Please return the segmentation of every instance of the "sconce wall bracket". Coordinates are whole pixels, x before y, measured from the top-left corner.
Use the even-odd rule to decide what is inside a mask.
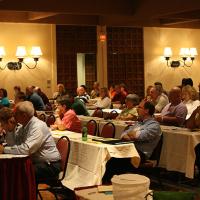
[[[180,61],[171,61],[171,67],[174,68],[179,67],[181,65]]]
[[[7,65],[8,69],[11,70],[19,70],[23,67],[22,66],[21,62],[8,62]]]

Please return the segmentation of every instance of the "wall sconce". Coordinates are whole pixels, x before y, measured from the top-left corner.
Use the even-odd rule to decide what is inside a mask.
[[[35,65],[31,67],[27,65],[24,61],[24,59],[26,55],[26,48],[23,46],[18,46],[16,52],[16,57],[18,58],[18,62],[8,62],[4,67],[0,66],[1,71],[2,69],[3,71],[6,67],[11,70],[20,70],[22,68],[22,64],[23,64],[30,69],[32,69],[36,68],[37,64],[37,63],[39,59],[42,54],[41,48],[38,46],[33,46],[30,54],[33,59],[34,59]],[[3,46],[0,46],[0,63],[5,55],[6,55],[5,50]]]
[[[170,61],[170,59],[172,56],[172,51],[170,47],[165,47],[164,51],[164,55],[165,59],[167,62],[167,66],[170,67],[177,67],[182,66],[191,67],[195,58],[195,56],[199,55],[197,53],[197,52],[196,48],[182,48],[181,47],[180,52],[179,54],[182,59],[183,60],[174,60]]]

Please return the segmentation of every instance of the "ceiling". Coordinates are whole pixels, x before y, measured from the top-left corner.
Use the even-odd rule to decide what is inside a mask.
[[[76,0],[70,1],[66,0],[60,1],[62,0],[0,0],[0,22],[34,23],[62,24],[75,25],[86,25],[90,26],[95,25],[120,26],[139,27],[165,27],[188,28],[200,28],[200,0],[192,0],[188,1],[184,0],[170,0],[166,1],[160,0]]]

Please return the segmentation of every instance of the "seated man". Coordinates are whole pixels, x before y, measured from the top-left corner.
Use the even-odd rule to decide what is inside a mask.
[[[153,151],[157,145],[160,139],[162,132],[161,134],[161,129],[159,124],[153,117],[153,116],[155,109],[154,105],[150,102],[147,102],[143,101],[139,104],[138,109],[138,114],[142,121],[135,125],[130,128],[123,133],[122,134],[121,138],[124,140],[130,141],[134,141],[135,146],[141,158],[141,162],[143,162],[150,157]],[[130,162],[130,159],[126,159],[124,158],[120,159],[116,158],[111,158],[107,163],[106,168],[106,172],[103,179],[104,182],[109,182],[113,175],[116,174],[120,174],[125,173],[132,170],[134,168],[133,167]]]
[[[171,89],[169,93],[169,99],[170,103],[166,105],[163,109],[161,113],[161,115],[157,115],[156,118],[157,121],[163,124],[177,126],[183,126],[187,115],[187,109],[186,107],[181,100],[182,96],[181,95],[181,89],[177,87],[175,87]]]
[[[35,171],[36,177],[36,181],[43,179],[54,177],[57,177],[61,169],[61,165],[60,161],[61,157],[56,147],[56,145],[49,129],[45,123],[34,116],[34,108],[32,103],[28,101],[17,103],[14,114],[9,108],[4,108],[0,110],[0,121],[1,125],[6,132],[12,132],[13,136],[8,142],[8,146],[2,147],[4,146],[0,145],[0,153],[12,154],[21,155],[27,155],[31,156]],[[20,126],[16,126],[16,123],[20,123]]]
[[[122,106],[125,102],[126,95],[125,97],[124,93],[121,92],[121,88],[120,85],[115,85],[115,93],[112,99],[112,103],[117,104],[122,104]]]
[[[138,109],[138,114],[142,122],[140,122],[134,126],[133,126],[126,131],[122,134],[121,138],[125,140],[133,140],[136,147],[142,157],[146,159],[150,158],[151,155],[153,151],[158,143],[160,139],[161,133],[161,129],[159,124],[153,117],[154,111],[155,113],[155,108],[153,104],[149,102],[142,101],[139,105],[137,111]]]
[[[77,88],[77,97],[81,98],[85,98],[87,102],[90,98],[91,97],[87,94],[86,90],[86,86],[82,85],[81,86]]]
[[[88,116],[89,114],[85,104],[87,101],[85,98],[77,97],[72,99],[73,103],[71,107],[75,112],[77,115],[81,115]]]
[[[41,97],[35,92],[34,91],[34,86],[29,86],[26,88],[26,92],[27,100],[31,102],[32,102],[33,106],[34,106],[35,110],[42,111],[40,110],[45,110],[45,106],[43,101]]]
[[[56,120],[54,125],[51,126],[52,129],[56,129],[57,128],[60,130],[67,130],[65,129],[72,131],[81,133],[81,123],[74,110],[71,109],[72,103],[70,100],[71,99],[67,96],[64,96],[59,99],[57,99],[58,105],[57,110],[58,108],[58,116],[56,116]]]
[[[162,90],[161,86],[157,85],[155,86],[153,86],[150,90],[150,95],[152,103],[155,105],[155,112],[156,112],[160,113],[165,106],[169,103],[168,97],[162,92]]]
[[[130,94],[126,96],[125,105],[126,103],[126,108],[123,109],[122,112],[118,115],[116,119],[121,120],[137,120],[138,115],[136,106],[139,104],[139,96],[135,94]]]

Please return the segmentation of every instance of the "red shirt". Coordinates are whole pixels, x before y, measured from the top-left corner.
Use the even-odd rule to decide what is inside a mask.
[[[75,110],[69,109],[64,115],[64,117],[62,119],[62,123],[66,128],[67,130],[75,132],[81,132],[81,122],[78,118],[75,112],[73,111]]]

